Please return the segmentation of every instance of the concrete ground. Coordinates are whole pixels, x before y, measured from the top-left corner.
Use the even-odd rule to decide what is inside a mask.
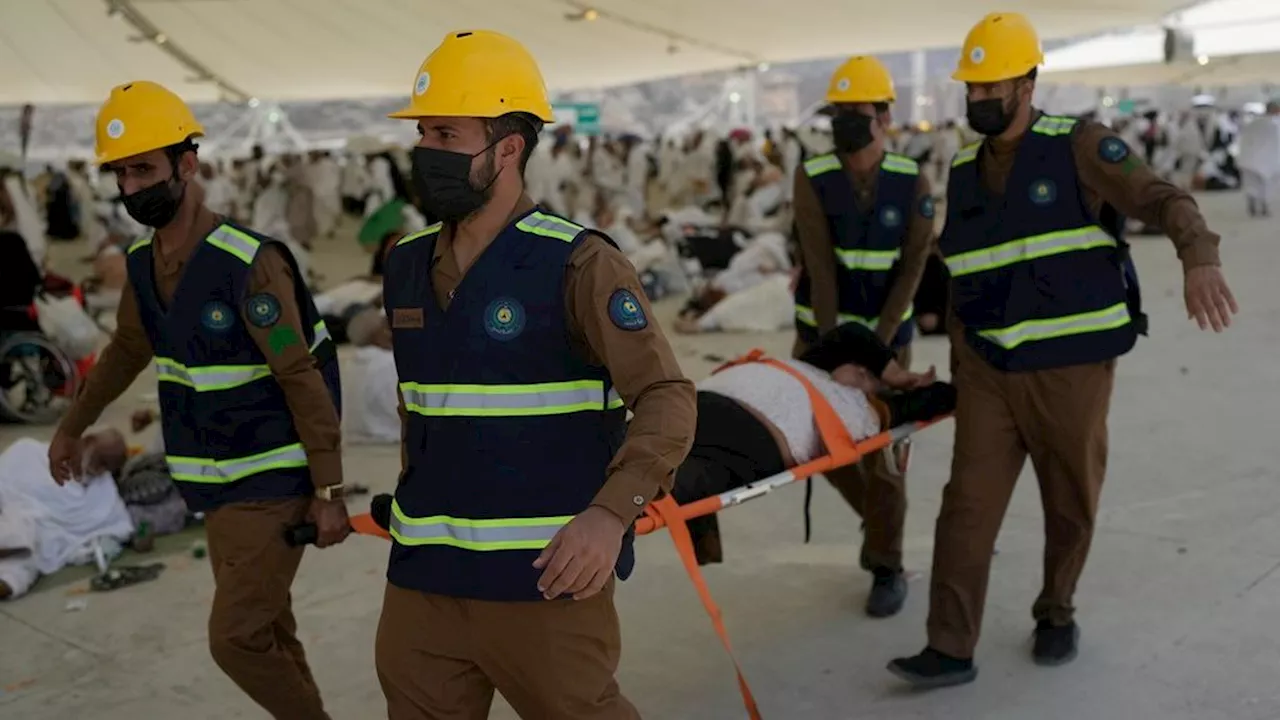
[[[1137,239],[1135,252],[1152,321],[1152,334],[1122,361],[1111,416],[1111,465],[1097,537],[1078,595],[1083,634],[1080,659],[1063,669],[1042,670],[1029,662],[1030,607],[1040,583],[1043,520],[1029,467],[1012,504],[995,557],[976,684],[927,694],[907,692],[883,669],[887,660],[922,648],[934,523],[950,457],[950,425],[920,435],[911,474],[906,564],[921,574],[900,617],[870,620],[861,613],[869,579],[856,566],[859,524],[828,485],[815,487],[813,543],[802,544],[802,489],[797,486],[724,514],[727,563],[706,573],[765,718],[791,720],[894,719],[1073,720],[1262,720],[1280,718],[1280,625],[1280,490],[1275,481],[1276,443],[1270,398],[1280,397],[1280,367],[1270,353],[1280,344],[1279,224],[1245,219],[1240,195],[1202,196],[1211,225],[1222,233],[1226,272],[1243,309],[1236,325],[1222,336],[1201,332],[1185,319],[1178,262],[1167,239]],[[263,717],[216,668],[206,650],[205,620],[213,584],[205,562],[176,552],[159,581],[108,594],[74,595],[85,583],[52,584],[0,610],[0,718],[124,720],[179,717],[190,720]],[[620,674],[622,685],[647,718],[705,720],[744,717],[729,664],[665,534],[639,542],[640,568],[618,593],[626,647]],[[378,540],[354,537],[338,548],[308,553],[293,589],[302,638],[334,719],[374,718],[385,712],[371,659],[388,546]],[[714,365],[705,354],[727,356],[757,345],[784,354],[791,339],[782,335],[672,338],[689,374],[700,378]],[[345,455],[348,477],[385,491],[395,483],[397,448],[352,446]],[[324,245],[315,264],[333,280],[351,273],[351,254],[337,241]],[[147,374],[104,420],[120,424],[155,385]],[[946,367],[947,344],[930,338],[918,344],[918,362]],[[0,429],[0,447],[27,430]],[[65,609],[74,598],[88,600],[82,612]],[[492,717],[515,717],[499,702]]]

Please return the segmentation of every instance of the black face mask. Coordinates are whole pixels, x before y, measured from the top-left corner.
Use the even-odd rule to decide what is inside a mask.
[[[842,112],[832,118],[832,128],[834,148],[839,153],[855,153],[871,145],[874,141],[872,127],[873,117],[864,114],[855,112]]]
[[[152,185],[127,195],[122,195],[121,200],[129,216],[142,225],[152,228],[161,228],[170,224],[176,216],[187,187],[175,177]]]
[[[424,213],[438,221],[457,222],[471,215],[483,207],[490,197],[490,190],[497,176],[496,170],[482,188],[476,188],[471,181],[471,163],[474,158],[491,150],[495,143],[475,154],[469,154],[416,146],[412,153],[412,173],[415,190]],[[492,161],[488,163],[492,172]]]
[[[974,131],[985,136],[996,136],[1002,134],[1012,123],[1016,108],[1006,110],[1003,98],[990,98],[976,101],[970,99],[967,103],[967,119],[970,126]]]

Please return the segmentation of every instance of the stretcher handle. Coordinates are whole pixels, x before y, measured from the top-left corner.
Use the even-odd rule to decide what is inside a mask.
[[[928,421],[903,424],[872,437],[855,443],[852,448],[837,448],[835,452],[767,478],[762,479],[719,495],[705,498],[669,509],[664,516],[646,509],[646,514],[636,522],[635,529],[637,535],[649,534],[667,525],[667,517],[674,514],[685,520],[713,514],[727,507],[733,506],[761,496],[779,487],[793,483],[824,472],[857,462],[870,453],[878,451],[925,428],[949,418],[949,414]]]
[[[387,532],[390,522],[392,496],[388,494],[378,494],[371,499],[370,512],[351,517],[349,521],[353,532],[358,534],[379,536],[389,539],[391,535]],[[318,530],[315,524],[307,522],[285,527],[284,537],[286,544],[292,547],[314,544],[318,536]]]

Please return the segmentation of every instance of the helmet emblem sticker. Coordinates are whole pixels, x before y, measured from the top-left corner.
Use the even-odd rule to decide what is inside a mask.
[[[985,49],[981,46],[974,46],[969,53],[969,59],[971,63],[977,65],[983,63],[985,59]]]
[[[106,133],[110,139],[118,139],[125,133],[125,127],[123,122],[119,118],[113,119],[107,124]]]
[[[430,84],[430,76],[428,72],[424,71],[419,74],[419,75],[415,83],[414,91],[415,95],[420,96],[426,92]]]
[[[846,92],[850,89],[851,85],[851,81],[847,78],[840,78],[836,85],[837,90],[841,92]]]

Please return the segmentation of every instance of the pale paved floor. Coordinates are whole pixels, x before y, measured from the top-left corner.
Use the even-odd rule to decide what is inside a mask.
[[[1259,720],[1280,718],[1280,518],[1274,399],[1280,396],[1280,366],[1275,362],[1280,314],[1280,224],[1244,220],[1239,196],[1203,197],[1213,225],[1223,232],[1228,275],[1245,310],[1236,327],[1223,337],[1200,333],[1184,320],[1177,263],[1167,240],[1139,238],[1136,251],[1153,323],[1153,334],[1122,362],[1112,415],[1111,473],[1097,539],[1078,597],[1084,634],[1080,660],[1051,672],[1028,662],[1029,606],[1039,585],[1042,518],[1029,469],[1014,499],[995,560],[977,684],[931,694],[904,693],[883,669],[887,659],[922,647],[928,584],[917,580],[901,617],[873,622],[860,613],[868,581],[855,567],[858,524],[828,486],[816,488],[814,542],[802,545],[800,487],[738,509],[723,517],[729,563],[707,573],[766,716],[774,720],[906,719],[1061,720]],[[0,705],[0,719],[261,718],[214,666],[206,651],[204,623],[212,584],[205,562],[175,557],[159,582],[89,598],[84,612],[65,612],[66,588],[51,588],[0,608]],[[640,570],[618,593],[626,646],[620,680],[648,718],[706,720],[742,718],[731,670],[664,534],[640,542]],[[355,538],[339,548],[308,554],[294,588],[302,636],[334,719],[376,718],[383,710],[371,660],[387,547],[379,541]],[[935,514],[949,463],[950,428],[940,427],[921,436],[913,466],[907,550],[909,568],[928,574]],[[731,354],[758,345],[784,353],[790,341],[782,334],[675,340],[688,371],[698,378],[710,368],[703,353]],[[349,475],[384,490],[393,484],[398,456],[393,447],[350,447],[345,459]],[[108,414],[120,422],[152,386],[148,376]],[[945,366],[946,344],[926,340],[916,357]],[[337,278],[349,255],[327,250],[317,262]],[[493,717],[514,717],[503,707]]]

